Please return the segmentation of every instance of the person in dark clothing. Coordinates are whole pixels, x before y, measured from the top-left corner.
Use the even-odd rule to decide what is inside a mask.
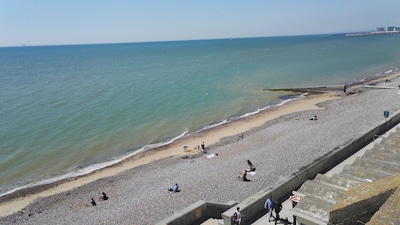
[[[282,209],[282,205],[280,201],[275,201],[274,209],[276,216],[276,221],[279,220],[280,220],[280,218],[279,214]]]
[[[108,196],[104,193],[106,192],[102,192],[102,194],[100,198],[98,199],[101,200],[108,200]]]
[[[92,206],[95,206],[96,204],[95,200],[92,198],[90,202]]]
[[[253,172],[257,169],[255,167],[250,160],[247,160],[248,168],[247,170],[246,168],[246,172]]]

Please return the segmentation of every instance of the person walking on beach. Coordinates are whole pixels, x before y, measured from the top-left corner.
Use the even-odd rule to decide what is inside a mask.
[[[201,149],[204,153],[205,149],[205,145],[203,141],[201,145]]]
[[[279,214],[282,209],[282,205],[280,201],[275,201],[275,203],[274,210],[276,215],[274,216],[276,217],[275,221],[281,220],[280,219],[280,218]]]
[[[274,220],[275,219],[272,214],[272,212],[274,208],[274,199],[273,201],[272,196],[269,196],[269,197],[266,201],[264,205],[264,208],[268,210],[267,213],[269,212],[270,213],[269,218],[269,223],[271,220],[271,216]]]
[[[241,221],[242,216],[240,211],[240,207],[237,207],[237,208],[233,215],[232,214],[232,219],[234,223],[232,224],[236,225],[238,225],[242,222]]]

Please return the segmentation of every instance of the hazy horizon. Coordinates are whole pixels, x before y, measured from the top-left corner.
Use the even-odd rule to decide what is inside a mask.
[[[32,1],[24,0],[14,1],[0,0],[0,31],[2,35],[0,42],[0,47],[17,46],[36,46],[59,45],[92,44],[125,43],[218,39],[289,36],[329,34],[364,31],[371,31],[377,27],[400,26],[400,14],[396,13],[400,5],[400,1],[391,0],[373,1],[366,2],[362,0],[324,2],[316,0],[310,0],[306,2],[299,2],[294,0],[282,1],[274,0],[266,2],[261,0],[248,1],[231,1],[227,0],[215,1],[188,2],[179,0],[163,1],[152,0],[146,1],[116,1],[112,2],[91,0],[85,1],[54,1],[44,0]]]

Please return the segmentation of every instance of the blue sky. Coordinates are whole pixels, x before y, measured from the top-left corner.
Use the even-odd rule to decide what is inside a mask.
[[[263,0],[200,0],[196,1],[184,0],[0,0],[0,46],[43,45],[133,42],[229,38],[277,36],[332,33],[371,30],[381,26],[400,26],[400,0]]]

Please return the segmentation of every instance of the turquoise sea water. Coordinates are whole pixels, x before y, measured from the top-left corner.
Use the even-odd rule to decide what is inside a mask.
[[[321,35],[317,36],[306,36],[192,41],[91,45],[24,47],[0,48],[0,193],[5,193],[26,185],[31,185],[36,182],[84,173],[109,164],[140,150],[151,148],[179,137],[226,122],[235,118],[248,115],[272,105],[281,103],[289,93],[265,91],[265,88],[316,86],[350,83],[393,71],[400,67],[400,35],[386,36],[352,37]]]

